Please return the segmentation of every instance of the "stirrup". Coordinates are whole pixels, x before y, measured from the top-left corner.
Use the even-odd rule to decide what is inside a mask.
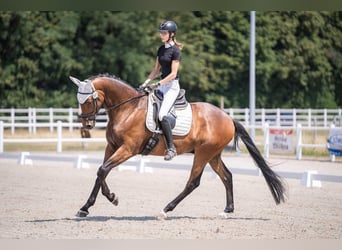
[[[167,160],[168,161],[175,157],[177,154],[176,150],[173,146],[172,148],[167,149],[165,153],[164,160]]]

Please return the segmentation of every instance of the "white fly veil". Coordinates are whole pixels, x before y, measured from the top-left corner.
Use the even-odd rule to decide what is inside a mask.
[[[79,104],[83,104],[90,96],[93,96],[94,99],[97,99],[98,95],[94,87],[92,82],[89,80],[81,81],[74,77],[70,76],[69,78],[78,86],[77,101],[78,99]]]

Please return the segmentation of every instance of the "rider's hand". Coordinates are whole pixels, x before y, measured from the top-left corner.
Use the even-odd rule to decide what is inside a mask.
[[[138,87],[138,91],[142,91],[146,88],[147,84],[144,83],[142,84]]]
[[[138,91],[144,91],[148,84],[151,80],[150,78],[149,78],[145,80],[145,82],[138,87]]]
[[[158,81],[157,83],[153,83],[148,85],[145,87],[144,88],[144,92],[145,90],[148,94],[149,93],[153,91],[160,86],[160,84]]]

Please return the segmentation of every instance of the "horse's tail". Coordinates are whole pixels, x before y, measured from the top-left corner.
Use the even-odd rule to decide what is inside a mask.
[[[261,171],[269,187],[275,201],[277,205],[278,204],[285,201],[285,188],[283,183],[281,179],[268,165],[263,157],[246,130],[245,129],[242,124],[234,120],[233,120],[235,128],[234,143],[235,146],[238,146],[238,137],[243,141],[252,157]]]

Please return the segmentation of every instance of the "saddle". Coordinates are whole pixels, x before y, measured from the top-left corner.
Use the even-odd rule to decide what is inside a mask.
[[[172,130],[175,126],[175,120],[177,117],[175,110],[176,109],[180,110],[186,108],[188,104],[188,103],[185,97],[185,92],[187,92],[183,89],[180,89],[180,90],[175,102],[168,115],[171,116],[171,122],[172,120],[171,126]],[[164,98],[163,94],[160,90],[156,89],[154,92],[152,96],[153,100],[153,119],[155,122],[156,126],[156,130],[159,130],[159,121],[158,117],[160,108],[162,104]]]
[[[176,99],[175,104],[174,103],[175,108],[180,108],[178,109],[185,108],[188,103],[185,97],[185,93],[186,93],[185,89],[180,89],[179,93]],[[163,101],[163,94],[160,90],[156,89],[154,92],[154,96],[161,102]]]
[[[181,89],[176,100],[174,105],[168,115],[169,119],[171,122],[172,134],[179,136],[184,136],[188,134],[191,128],[192,122],[192,110],[191,106],[188,102],[185,97],[185,90]],[[146,144],[141,154],[144,155],[148,155],[159,142],[159,136],[162,132],[160,128],[159,121],[158,117],[160,108],[163,100],[163,93],[158,90],[155,90],[149,94],[148,99],[147,109],[146,124],[147,129],[153,133],[151,137]]]

